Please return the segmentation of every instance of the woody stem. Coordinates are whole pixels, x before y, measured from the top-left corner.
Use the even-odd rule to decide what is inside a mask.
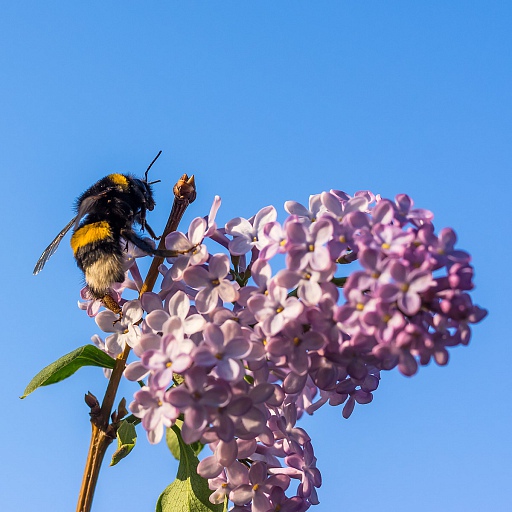
[[[125,368],[127,359],[130,352],[130,347],[126,346],[122,354],[117,357],[104,397],[99,414],[91,416],[92,433],[76,510],[78,512],[90,512],[102,461],[109,445],[115,437],[115,428],[110,423],[110,417],[121,378]],[[188,205],[195,200],[196,194],[194,176],[188,177],[185,173],[173,188],[174,202],[165,228],[159,243],[158,249],[165,249],[165,237],[171,232],[176,230]],[[147,275],[139,294],[139,298],[146,292],[152,291],[158,276],[158,269],[164,259],[160,257],[154,257]]]

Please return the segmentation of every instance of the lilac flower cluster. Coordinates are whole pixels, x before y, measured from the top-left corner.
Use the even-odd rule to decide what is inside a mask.
[[[341,191],[333,190],[309,197],[309,207],[290,201],[284,205],[289,217],[278,223],[275,207],[265,207],[250,219],[235,218],[219,229],[214,220],[221,201],[216,198],[209,217],[194,219],[187,234],[173,233],[166,238],[167,248],[190,251],[161,266],[162,287],[159,293],[145,293],[140,301],[126,302],[125,315],[105,343],[110,353],[118,353],[129,343],[138,359],[126,366],[125,377],[146,383],[135,395],[130,410],[141,419],[151,443],[157,443],[179,416],[183,418],[182,437],[187,444],[197,441],[208,444],[213,453],[200,462],[197,473],[208,479],[213,503],[222,503],[227,496],[236,511],[303,511],[318,502],[316,489],[322,484],[310,436],[295,424],[304,412],[311,414],[324,404],[343,405],[343,416],[348,419],[356,403],[369,404],[379,383],[380,372],[396,367],[408,377],[432,359],[440,366],[448,362],[448,347],[470,342],[470,325],[483,319],[487,312],[472,303],[469,292],[473,287],[469,254],[455,248],[456,236],[450,228],[435,234],[430,211],[415,209],[407,195],[399,195],[393,202],[364,191],[352,197]],[[101,312],[96,318],[99,326],[112,332],[110,312]],[[224,248],[219,254],[210,254],[204,242],[207,237]],[[347,278],[339,274],[352,261],[356,267]],[[276,264],[281,254],[285,267],[274,273],[270,263]],[[142,317],[142,308],[147,314],[139,329],[131,324]]]

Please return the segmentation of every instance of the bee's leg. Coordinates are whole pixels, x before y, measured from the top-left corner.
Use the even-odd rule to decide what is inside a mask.
[[[146,209],[144,205],[143,208],[142,206],[138,215],[140,225],[141,225],[142,230],[145,230],[147,225],[146,220]],[[143,198],[142,201],[144,202]]]
[[[102,303],[106,308],[119,315],[119,318],[112,324],[114,325],[121,320],[122,316],[122,309],[112,296],[106,294],[101,300]]]
[[[149,254],[153,254],[157,250],[145,240],[141,238],[131,230],[123,229],[121,232],[121,236],[132,243],[136,246],[141,249],[145,252]]]
[[[155,240],[160,240],[161,237],[156,235],[154,231],[147,222],[146,224],[145,222],[145,228],[149,235]]]
[[[134,194],[137,200],[141,205],[138,211],[134,212],[136,221],[140,224],[142,231],[147,229],[152,238],[156,238],[154,235],[154,231],[148,226],[146,220],[147,204],[146,199],[143,193],[138,190],[134,190]]]
[[[121,236],[128,240],[148,254],[164,258],[169,258],[178,256],[184,254],[193,253],[198,246],[201,245],[200,243],[196,244],[192,247],[186,250],[181,251],[164,249],[155,249],[148,243],[143,239],[136,235],[133,231],[129,230],[121,230]]]

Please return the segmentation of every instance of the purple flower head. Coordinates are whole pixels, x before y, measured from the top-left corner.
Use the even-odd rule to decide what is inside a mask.
[[[309,267],[313,270],[320,271],[324,271],[330,269],[332,264],[329,251],[325,245],[331,238],[333,231],[332,223],[326,219],[321,219],[309,225],[299,222],[290,222],[286,224],[287,238],[287,244],[286,248],[288,252],[286,260],[288,269],[297,270],[301,270]]]
[[[140,357],[140,361],[136,361],[127,366],[124,373],[125,377],[131,380],[140,380],[150,373],[149,386],[158,388],[165,389],[171,384],[174,372],[182,373],[190,367],[193,361],[191,354],[196,345],[188,338],[184,338],[181,323],[178,317],[173,317],[164,324],[164,333],[161,337],[152,333],[144,334],[138,343],[134,348],[134,352]]]
[[[322,482],[320,472],[316,467],[316,460],[311,442],[307,442],[304,447],[302,453],[297,453],[287,456],[285,460],[287,464],[292,471],[286,473],[293,477],[298,477],[302,480],[298,490],[300,496],[309,500],[313,504],[318,504],[319,502],[317,497],[316,488],[320,487]]]
[[[239,486],[232,491],[229,496],[230,500],[237,505],[243,505],[252,502],[252,512],[268,512],[271,508],[271,504],[268,496],[276,486],[285,490],[289,484],[289,478],[283,478],[284,475],[274,475],[269,477],[267,473],[267,465],[263,462],[254,462],[249,470],[249,480],[250,484],[244,484]]]
[[[273,206],[267,206],[259,211],[253,218],[249,220],[239,217],[233,219],[225,225],[226,233],[233,236],[233,240],[229,242],[228,248],[231,254],[236,255],[242,255],[247,253],[254,247],[260,250],[263,246],[263,242],[259,240],[266,224],[276,221],[277,216],[277,212]]]
[[[368,204],[370,204],[380,200],[380,195],[374,195],[371,191],[367,190],[357,191],[354,195],[354,197],[364,197],[367,201]],[[341,202],[345,202],[350,200],[353,197],[343,191],[339,190],[331,189],[329,192],[338,198]]]
[[[213,310],[209,315],[212,322],[217,325],[221,325],[228,321],[232,321],[244,326],[254,325],[256,321],[253,315],[247,308],[239,307],[235,306],[233,306],[237,309],[231,310],[224,307],[220,307]],[[239,298],[238,304],[240,304],[240,300]],[[243,290],[244,288],[240,289]]]
[[[142,424],[147,433],[148,439],[150,443],[155,444],[161,440],[164,431],[164,427],[171,427],[175,422],[179,415],[179,410],[168,402],[165,391],[161,389],[152,389],[145,387],[134,394],[134,400],[129,407],[132,413],[137,417],[142,419]]]
[[[367,210],[368,206],[368,199],[363,196],[354,197],[346,201],[341,201],[337,196],[330,192],[323,192],[321,195],[321,201],[326,210],[339,222],[341,223],[344,218],[352,212],[363,212]]]
[[[130,409],[141,419],[152,443],[161,439],[164,426],[172,425],[178,415],[183,415],[182,437],[187,444],[198,440],[209,445],[213,454],[199,462],[198,473],[209,481],[211,503],[234,502],[233,512],[304,512],[318,501],[316,489],[322,484],[310,437],[296,422],[305,413],[311,414],[324,405],[341,406],[343,417],[349,418],[357,404],[371,404],[383,370],[395,368],[408,377],[432,360],[442,366],[449,361],[448,347],[469,343],[472,325],[488,313],[472,303],[469,292],[473,287],[473,272],[468,254],[457,249],[455,232],[448,228],[435,235],[430,211],[413,209],[412,199],[402,194],[391,201],[363,190],[352,197],[338,189],[311,196],[308,208],[290,200],[284,205],[289,214],[283,225],[276,221],[277,211],[270,205],[250,219],[237,217],[218,229],[214,219],[221,199],[215,198],[209,217],[193,220],[187,236],[175,233],[167,238],[168,246],[188,253],[172,259],[171,271],[164,264],[158,269],[164,276],[160,293],[144,293],[142,302],[147,315],[141,327],[143,335],[130,342],[138,359],[127,367],[124,375],[135,381],[146,377],[148,385],[136,394]],[[129,335],[133,322],[113,328],[109,315],[99,316],[101,325],[117,339]],[[209,255],[202,243],[205,236],[222,247],[223,254]],[[274,274],[268,261],[280,253],[287,267]],[[114,356],[123,342],[111,342],[114,352],[98,338],[95,343]],[[174,371],[185,378],[179,385]],[[134,286],[140,281],[133,268]],[[292,482],[294,490],[286,492]]]
[[[330,288],[327,290],[323,288],[324,293],[321,299],[316,306],[308,309],[306,313],[309,322],[311,326],[315,331],[320,332],[330,341],[337,346],[341,339],[341,333],[338,327],[336,319],[333,316],[339,296],[336,288],[334,289],[334,293],[330,293]]]
[[[198,467],[198,473],[205,478],[205,472],[207,465],[211,465],[215,464],[221,468],[221,473],[217,476],[208,480],[209,488],[214,491],[209,498],[210,502],[217,504],[223,503],[233,489],[241,485],[249,484],[248,468],[236,460],[235,462],[224,468],[221,464],[218,463],[216,456],[211,456],[212,461],[207,461],[210,457],[202,460]]]
[[[285,356],[289,367],[292,371],[299,375],[305,375],[309,367],[309,352],[321,349],[327,342],[321,333],[310,330],[304,331],[302,324],[295,321],[291,321],[284,326],[280,335],[276,336],[270,338],[266,347],[269,354],[276,356]]]
[[[376,390],[379,384],[380,373],[377,367],[370,365],[366,365],[364,369],[364,374],[359,378],[351,376],[347,376],[339,381],[335,389],[335,393],[328,394],[330,405],[339,405],[345,403],[342,412],[343,417],[347,419],[351,416],[356,403],[363,404],[368,404],[373,400],[373,396],[372,392]]]
[[[358,259],[360,264],[364,267],[368,279],[368,283],[359,283],[358,286],[364,289],[373,289],[376,284],[380,281],[386,280],[381,278],[389,261],[377,250],[368,248],[360,251]]]
[[[431,272],[414,269],[411,270],[403,264],[396,260],[391,262],[388,268],[389,274],[394,280],[396,288],[396,300],[399,308],[407,315],[415,315],[419,310],[422,303],[421,293],[426,291],[433,285],[433,281]]]
[[[321,194],[317,194],[309,196],[309,209],[305,207],[301,204],[295,201],[286,201],[284,207],[289,214],[297,216],[302,221],[311,222],[315,222],[326,210],[321,201]]]
[[[275,222],[271,222],[265,225],[263,230],[260,234],[260,241],[262,245],[261,251],[259,257],[264,260],[269,260],[279,253],[284,253],[287,240],[286,235],[286,231],[276,220]]]
[[[364,312],[361,318],[362,322],[366,327],[367,332],[375,336],[380,343],[389,343],[395,338],[397,334],[405,325],[405,320],[403,314],[396,309],[393,305],[380,301],[374,302],[374,308]]]
[[[344,305],[337,308],[334,314],[334,318],[340,325],[342,329],[350,334],[354,334],[359,332],[361,324],[360,321],[361,316],[369,309],[373,309],[373,302],[368,294],[364,293],[359,289],[346,286],[344,291],[347,301]]]
[[[249,396],[243,395],[233,396],[232,400],[226,406],[219,408],[212,422],[212,431],[216,433],[219,439],[227,442],[233,440],[238,429],[237,428],[241,421],[241,417],[243,417],[250,411],[253,406],[253,401]],[[263,427],[265,424],[265,418],[263,421]],[[264,431],[261,427],[259,431]]]
[[[443,228],[437,237],[434,233],[434,227],[430,224],[426,224],[419,229],[418,234],[419,240],[425,244],[430,252],[437,262],[436,269],[445,266],[449,266],[454,263],[464,264],[468,264],[471,259],[470,255],[464,251],[458,250],[454,247],[457,240],[455,232],[449,228]]]
[[[369,232],[369,223],[366,215],[362,214],[363,223],[359,222],[360,217],[355,212],[345,219],[341,224],[337,222],[333,221],[333,233],[332,237],[326,245],[330,253],[331,260],[340,263],[349,263],[355,260],[357,256],[357,245],[354,237],[361,238],[363,231]],[[351,221],[357,221],[358,227],[351,225]]]
[[[189,285],[199,290],[195,298],[195,303],[197,310],[201,313],[209,313],[219,305],[219,299],[226,302],[233,302],[237,300],[239,295],[237,284],[230,281],[226,278],[229,274],[230,268],[228,257],[222,254],[216,254],[209,259],[208,270],[201,266],[188,267],[183,276],[184,281]]]
[[[210,408],[216,408],[225,406],[229,402],[230,396],[229,388],[225,382],[209,379],[204,369],[198,366],[194,366],[185,372],[185,383],[168,391],[166,397],[169,402],[184,413],[184,423],[182,429],[183,440],[188,444],[196,441],[200,439],[208,424]]]
[[[400,221],[402,225],[409,222],[415,226],[419,227],[426,224],[430,224],[434,216],[431,211],[424,209],[413,209],[413,200],[405,194],[400,194],[395,197],[395,202],[397,210],[397,217]]]
[[[392,224],[395,219],[396,211],[395,205],[391,201],[384,199],[377,203],[371,212],[372,224],[377,225],[377,224],[388,225]]]
[[[202,242],[205,236],[207,224],[203,218],[194,218],[191,223],[188,232],[188,237],[182,233],[177,231],[172,232],[167,236],[165,241],[167,249],[184,252],[175,258],[172,258],[173,264],[169,272],[170,277],[174,280],[179,280],[183,278],[183,273],[189,266],[200,265],[206,262],[208,258],[208,251],[206,247]]]
[[[284,454],[289,455],[294,453],[301,452],[301,447],[311,440],[309,436],[302,428],[296,427],[297,415],[297,407],[295,403],[289,403],[281,407],[281,414],[274,415],[270,418],[269,423],[273,432],[276,441],[275,445],[281,447]]]
[[[330,281],[334,275],[335,265],[331,263],[331,267],[321,272],[312,270],[296,270],[283,269],[276,274],[275,281],[279,286],[288,289],[297,289],[297,295],[305,305],[314,305],[319,303],[324,293],[321,286],[321,283]]]
[[[90,292],[87,285],[80,290],[80,296],[83,301],[78,300],[78,304],[79,309],[86,311],[89,317],[94,317],[98,314],[100,310],[103,305],[101,300],[94,298]],[[111,294],[112,298],[119,304],[121,300],[121,293],[117,291]],[[111,292],[113,291],[111,288]]]
[[[271,511],[276,512],[301,512],[307,510],[309,507],[309,503],[305,499],[298,496],[294,496],[290,498],[286,497],[284,490],[280,487],[275,486],[271,492],[269,497],[271,501],[272,505]]]
[[[114,333],[106,338],[105,343],[107,349],[110,354],[120,355],[127,344],[132,347],[137,343],[140,336],[140,329],[136,324],[142,317],[143,311],[139,300],[134,300],[124,303],[122,309],[122,315],[120,319],[116,314],[109,310],[102,311],[95,318],[97,325],[105,332]]]
[[[263,259],[257,259],[253,264],[251,268],[251,276],[256,286],[249,285],[241,288],[238,301],[242,306],[246,305],[249,298],[256,293],[264,293],[267,289],[268,283],[272,275],[272,270],[269,263]]]
[[[373,244],[374,248],[383,252],[384,254],[394,256],[402,256],[407,246],[414,240],[415,236],[413,232],[405,232],[398,227],[391,225],[376,224],[373,228],[374,237]]]
[[[231,491],[233,487],[227,480],[225,472],[223,472],[216,477],[208,481],[209,489],[213,491],[209,497],[209,501],[214,504],[222,504],[228,496]]]
[[[167,321],[173,318],[178,319],[180,326],[185,334],[190,335],[201,331],[205,324],[204,318],[198,314],[193,314],[189,315],[190,307],[190,301],[187,295],[179,289],[171,298],[168,303],[168,313],[163,309],[161,300],[158,295],[145,293],[142,297],[142,303],[148,313],[145,319],[145,327],[149,328],[152,332],[156,333],[165,331],[164,327]],[[174,330],[176,324],[170,324]]]
[[[195,364],[205,367],[213,368],[213,375],[226,381],[236,381],[241,379],[244,375],[241,359],[248,354],[251,348],[249,341],[244,338],[240,326],[235,322],[231,321],[227,321],[220,327],[214,324],[207,324],[203,332],[204,338],[204,342],[199,345],[193,355]]]
[[[268,335],[274,335],[278,333],[286,323],[299,317],[303,310],[303,305],[294,297],[288,297],[286,289],[279,286],[274,282],[270,282],[267,295],[259,294],[254,295],[248,302],[248,306],[255,317],[262,325],[262,330]]]

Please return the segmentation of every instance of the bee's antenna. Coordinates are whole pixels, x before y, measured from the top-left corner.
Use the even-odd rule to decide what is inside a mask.
[[[160,150],[156,156],[150,164],[147,169],[145,173],[145,180],[147,183],[147,179],[148,173],[151,168],[157,159],[158,159],[162,152],[162,150]],[[151,183],[155,183],[157,182],[153,182]]]

